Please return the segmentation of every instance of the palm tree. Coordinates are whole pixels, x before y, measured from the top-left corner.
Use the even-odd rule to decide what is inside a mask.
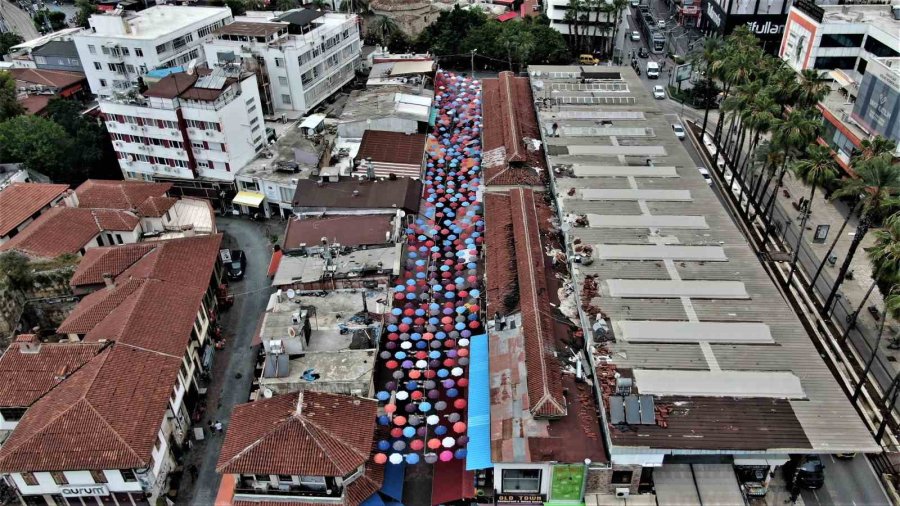
[[[399,27],[393,19],[383,15],[375,17],[369,27],[369,29],[376,37],[379,40],[380,44],[386,46],[389,42],[392,36],[400,31]]]
[[[779,109],[773,98],[766,91],[757,95],[752,101],[744,115],[748,130],[751,134],[751,140],[748,148],[748,152],[743,162],[735,166],[736,174],[740,174],[741,182],[741,194],[738,199],[740,203],[745,187],[749,190],[750,186],[747,176],[747,163],[752,159],[757,146],[762,135],[769,131]],[[752,195],[748,195],[745,215],[749,216]],[[754,207],[757,207],[757,202],[753,201]]]
[[[796,89],[797,104],[802,107],[814,107],[827,95],[830,90],[829,86],[820,79],[818,71],[811,69],[805,69],[800,72],[798,85]]]
[[[723,50],[723,44],[722,39],[713,36],[705,39],[702,54],[702,60],[705,64],[704,78],[709,82],[713,82],[713,67],[717,60],[722,56]],[[705,134],[709,115],[710,105],[707,99],[704,105],[704,117],[701,132],[701,136]]]
[[[874,231],[875,243],[867,252],[872,263],[874,270],[872,283],[858,306],[849,316],[848,325],[842,336],[841,341],[845,340],[856,323],[860,312],[880,280],[894,280],[900,271],[900,216],[896,215],[886,221],[884,229]]]
[[[767,240],[771,230],[771,219],[777,195],[777,189],[781,187],[787,166],[793,159],[802,155],[804,151],[816,137],[820,122],[811,115],[809,111],[794,108],[784,120],[776,120],[773,127],[771,142],[779,149],[783,150],[784,156],[779,172],[777,185],[765,207],[764,216],[766,225],[765,240]]]
[[[858,178],[845,180],[843,186],[833,193],[832,198],[851,197],[859,196],[862,202],[861,207],[859,224],[837,278],[823,305],[822,315],[827,314],[848,271],[856,251],[872,225],[875,219],[888,209],[897,205],[897,201],[890,196],[900,190],[900,172],[889,154],[883,154],[861,162],[857,170]]]
[[[572,44],[572,50],[576,55],[581,52],[582,44],[579,24],[582,19],[581,11],[584,5],[583,0],[569,0],[564,19],[569,26],[569,39]]]
[[[810,186],[810,192],[806,209],[801,209],[802,217],[800,227],[786,284],[790,285],[795,272],[802,238],[808,218],[811,213],[811,208],[816,189],[823,186],[831,181],[837,176],[838,166],[829,148],[812,144],[807,151],[807,157],[792,164],[791,169],[797,178]]]
[[[618,35],[622,19],[622,14],[629,4],[629,0],[613,0],[612,2],[615,12],[615,19],[613,27],[611,42],[609,51],[610,55],[614,55],[615,45]]]
[[[879,330],[875,344],[869,357],[866,363],[863,371],[851,397],[851,401],[855,403],[861,393],[878,351],[884,332],[885,323],[890,313],[900,311],[900,294],[895,293],[896,289],[900,289],[900,285],[893,285],[885,298],[884,308],[881,315],[879,326]],[[844,339],[847,339],[845,334]]]
[[[769,188],[777,173],[777,169],[782,163],[784,159],[784,152],[776,147],[771,141],[767,140],[761,142],[755,154],[756,161],[761,165],[760,174],[754,194],[755,199],[761,204],[764,200]]]
[[[878,135],[872,139],[866,139],[862,140],[859,148],[854,150],[854,155],[851,163],[855,163],[858,161],[864,161],[885,153],[890,154],[894,153],[897,144],[892,140]]]

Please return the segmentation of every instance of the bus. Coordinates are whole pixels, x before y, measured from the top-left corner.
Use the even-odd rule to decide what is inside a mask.
[[[654,18],[648,6],[641,4],[638,8],[638,16],[642,30],[647,40],[650,52],[657,54],[663,54],[665,47],[665,34],[659,29],[657,21]]]

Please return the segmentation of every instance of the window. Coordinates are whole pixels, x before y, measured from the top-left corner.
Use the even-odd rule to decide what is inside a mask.
[[[282,58],[277,58],[277,56],[274,60],[276,68],[277,67],[283,67],[284,65],[284,59]]]
[[[502,492],[539,493],[541,488],[541,469],[506,469],[502,471]]]
[[[863,38],[863,34],[823,34],[821,39],[820,46],[823,47],[846,47],[859,48],[862,44]]]
[[[124,469],[122,470],[121,471],[122,477],[124,482],[135,482],[138,480],[137,479],[133,470],[128,469]]]
[[[271,480],[270,475],[255,475],[255,480],[258,482],[268,482]]]
[[[96,47],[93,45],[88,45],[88,49],[90,54],[96,54]]]
[[[205,149],[205,148],[202,142],[194,141],[191,142],[192,148],[200,150]]]
[[[286,86],[288,85],[288,81],[286,77],[284,76],[279,76],[278,78],[280,86]]]
[[[46,64],[46,57],[42,56],[35,56],[35,62],[38,64]]]
[[[123,240],[121,234],[115,234],[116,243],[121,245],[122,243],[123,245]]]
[[[5,421],[9,422],[16,421],[20,420],[24,414],[27,408],[12,407],[0,409],[0,413]]]
[[[278,481],[282,483],[292,483],[294,478],[290,475],[278,475]]]
[[[68,485],[69,483],[65,476],[63,472],[56,471],[50,473],[53,480],[57,485]]]
[[[897,51],[879,41],[871,36],[867,36],[863,49],[879,57],[893,57],[900,56],[900,52]]]
[[[143,52],[141,48],[135,48],[135,55],[139,57],[144,57]]]
[[[34,474],[35,473],[27,472],[21,474],[23,480],[25,484],[31,486],[35,486],[39,485],[39,484]]]
[[[91,470],[90,473],[94,482],[99,484],[108,482],[104,472],[101,470]]]
[[[157,46],[156,47],[156,51],[158,55],[163,53],[166,52],[167,48],[167,45],[165,44],[161,44]]]
[[[252,126],[251,133],[253,133],[257,132],[260,128],[260,126],[258,125]]]
[[[94,62],[94,66],[96,70],[102,70],[102,66],[100,62]]]
[[[283,104],[288,105],[292,104],[291,103],[291,99],[290,95],[286,94],[282,94],[281,96],[281,100]]]
[[[300,484],[306,487],[311,488],[320,489],[324,489],[326,485],[325,478],[321,476],[300,476]]]
[[[630,485],[633,477],[633,471],[629,470],[623,470],[619,471],[613,471],[611,481],[612,485]]]
[[[288,188],[283,187],[279,186],[280,196],[282,202],[292,202],[293,197],[294,193],[294,189]]]
[[[126,64],[126,69],[128,73],[134,73],[135,71],[134,65]]]
[[[258,191],[257,183],[254,181],[246,182],[248,181],[239,181],[241,189],[251,191]]]
[[[253,116],[250,121],[250,125],[254,125],[258,123],[259,119],[259,117],[257,116]],[[248,112],[250,112],[249,110]]]
[[[109,48],[105,46],[101,46],[101,50],[103,54],[108,55],[110,54]]]
[[[210,168],[209,163],[208,161],[202,160],[197,160],[197,164],[198,168],[204,169],[208,169]]]
[[[68,58],[68,65],[73,66],[80,66],[81,64],[79,59]]]
[[[107,85],[107,81],[105,79],[101,79],[100,78],[99,83],[101,87],[106,87]]]
[[[121,47],[120,49],[123,55],[125,56],[129,56],[130,54],[129,48],[127,47]]]

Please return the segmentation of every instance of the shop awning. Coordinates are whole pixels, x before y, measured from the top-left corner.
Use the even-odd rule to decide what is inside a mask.
[[[281,260],[283,255],[283,251],[279,249],[273,253],[268,270],[267,275],[269,278],[273,278],[278,269]]]
[[[401,464],[397,465],[389,465],[385,466],[383,482],[380,492],[387,497],[398,501],[402,501],[405,473],[405,465]]]
[[[519,15],[515,12],[511,11],[498,16],[497,20],[500,22],[504,22],[515,18]]]
[[[243,205],[256,208],[260,207],[265,197],[263,194],[255,192],[245,191],[240,191],[234,198],[232,202],[235,205]]]
[[[360,504],[360,506],[384,506],[384,502],[377,492],[371,496]]]
[[[439,461],[433,465],[433,475],[440,478],[432,480],[432,490],[431,505],[435,506],[464,499],[475,497],[474,480],[474,473],[464,469],[464,461],[455,459],[450,461]]]
[[[468,402],[469,409],[468,418],[468,431],[469,441],[467,445],[466,470],[479,470],[493,467],[491,459],[490,420],[490,381],[488,335],[471,336],[470,347],[470,356]]]

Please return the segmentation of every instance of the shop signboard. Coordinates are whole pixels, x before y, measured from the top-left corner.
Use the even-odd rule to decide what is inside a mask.
[[[66,485],[60,489],[60,494],[64,497],[85,497],[108,496],[110,492],[105,484],[87,484],[85,485]]]
[[[676,67],[675,76],[676,81],[679,82],[687,80],[691,77],[693,70],[693,65],[689,63],[683,64]]]
[[[516,504],[544,504],[546,497],[544,494],[526,493],[502,493],[497,495],[497,503]]]

